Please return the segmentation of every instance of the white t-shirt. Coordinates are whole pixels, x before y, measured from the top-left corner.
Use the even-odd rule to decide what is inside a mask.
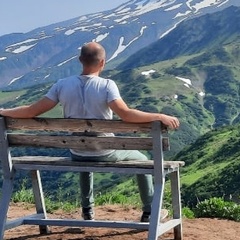
[[[63,108],[63,113],[65,118],[74,118],[97,119],[112,119],[113,115],[112,110],[109,108],[108,103],[114,100],[121,98],[118,87],[114,81],[109,79],[102,78],[97,76],[89,75],[82,75],[80,76],[70,76],[70,77],[58,80],[50,89],[46,95],[50,99],[56,102],[61,104]],[[75,149],[71,149],[72,153],[83,156],[102,156],[108,154],[114,150],[103,150],[87,152],[88,151],[80,151]]]

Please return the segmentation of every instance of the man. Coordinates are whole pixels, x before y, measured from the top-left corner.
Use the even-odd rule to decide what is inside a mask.
[[[117,86],[113,80],[98,77],[105,65],[105,58],[106,56],[104,48],[99,44],[95,42],[91,42],[86,44],[82,47],[79,59],[83,67],[82,72],[80,76],[71,76],[65,79],[61,79],[54,84],[46,95],[40,100],[30,105],[17,107],[10,109],[0,109],[0,115],[19,118],[31,118],[39,115],[53,108],[60,102],[63,108],[64,118],[78,118],[101,119],[112,119],[113,112],[119,116],[123,121],[132,122],[149,122],[158,120],[169,126],[170,128],[174,129],[179,127],[179,123],[178,118],[158,113],[149,113],[129,108],[121,97]],[[116,150],[104,150],[87,152],[85,151],[70,150],[73,161],[107,161],[130,160],[136,159],[146,161],[147,157],[138,151]],[[93,193],[93,174],[88,172],[82,172],[80,176],[82,215],[83,219],[88,220],[93,220],[94,216],[93,209],[94,204]],[[142,209],[143,213],[141,217],[141,222],[148,222],[150,218],[153,193],[152,175],[137,175],[137,179],[140,195],[143,205]]]

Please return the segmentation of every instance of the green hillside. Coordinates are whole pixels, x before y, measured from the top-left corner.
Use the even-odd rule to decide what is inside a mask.
[[[178,160],[185,161],[186,165],[183,169],[181,175],[181,180],[183,187],[183,199],[185,204],[195,205],[197,201],[199,201],[213,197],[223,197],[227,199],[232,199],[237,202],[239,202],[240,192],[239,186],[240,176],[239,163],[240,165],[240,131],[239,129],[240,125],[239,125],[225,127],[213,130],[201,137],[193,144],[187,147],[175,156],[173,160]]]

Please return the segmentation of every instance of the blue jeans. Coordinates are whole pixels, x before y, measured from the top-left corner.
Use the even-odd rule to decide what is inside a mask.
[[[114,152],[106,156],[102,157],[85,157],[79,156],[72,154],[71,155],[73,161],[119,161],[124,160],[126,161],[131,160],[135,160],[148,161],[147,157],[139,151],[133,150],[115,150]],[[137,174],[137,181],[139,189],[140,197],[143,205],[142,210],[147,212],[151,212],[151,207],[153,196],[154,189],[153,184],[152,175],[146,174]],[[82,207],[86,208],[94,206],[93,187],[93,172],[80,172],[80,177],[81,202]]]

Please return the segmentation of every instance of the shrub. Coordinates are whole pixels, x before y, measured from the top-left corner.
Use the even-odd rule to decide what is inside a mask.
[[[188,207],[183,207],[182,210],[182,217],[186,218],[191,219],[195,218],[195,215],[193,211]]]
[[[27,189],[26,184],[27,186],[27,179],[23,179],[22,183],[21,184],[20,190],[14,193],[12,199],[13,202],[21,202],[34,203],[34,198],[32,189]]]
[[[95,200],[95,204],[97,205],[114,204],[124,204],[128,203],[128,198],[122,194],[118,194],[106,193],[107,194],[99,195],[97,196]]]
[[[215,197],[198,203],[194,211],[196,217],[216,218],[228,219],[229,220],[240,221],[240,205],[237,204],[233,202],[227,201],[225,201],[221,198],[217,198]]]
[[[28,189],[22,189],[13,194],[12,201],[15,202],[21,202],[34,203],[34,199],[32,190]]]

